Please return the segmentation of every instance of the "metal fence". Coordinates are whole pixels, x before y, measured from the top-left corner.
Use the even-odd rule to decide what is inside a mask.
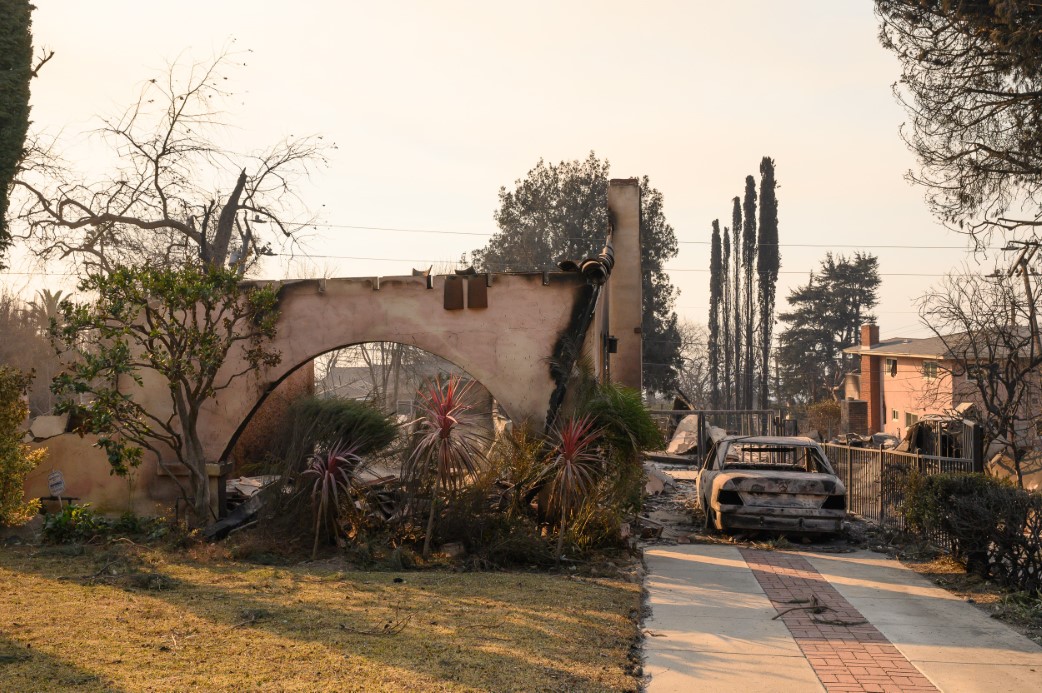
[[[694,415],[698,417],[699,427],[698,440],[705,440],[705,431],[708,426],[718,427],[736,435],[782,435],[787,433],[782,429],[786,424],[795,422],[781,420],[777,410],[649,410],[668,443],[678,422],[686,416]]]
[[[912,470],[928,475],[944,473],[969,473],[975,470],[974,460],[970,458],[952,458],[869,448],[856,448],[824,443],[823,447],[838,475],[847,488],[848,511],[883,526],[903,528],[904,520],[902,511],[905,477]]]

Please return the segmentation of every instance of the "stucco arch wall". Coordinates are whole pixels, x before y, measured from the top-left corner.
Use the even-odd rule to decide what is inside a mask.
[[[546,284],[541,273],[524,274],[495,274],[488,290],[488,308],[480,309],[445,310],[443,303],[445,281],[463,281],[458,278],[434,277],[429,289],[426,277],[399,277],[304,280],[283,283],[280,290],[280,318],[277,338],[272,345],[283,354],[280,365],[239,379],[208,403],[200,422],[200,432],[208,459],[219,460],[226,453],[241,425],[265,395],[298,366],[326,352],[346,345],[377,341],[393,341],[415,346],[454,362],[482,383],[513,419],[543,422],[554,385],[549,367],[553,351],[562,335],[573,329],[578,306],[589,297],[590,288],[579,274],[550,273]],[[228,373],[242,364],[229,362]],[[467,280],[486,282],[482,275]]]

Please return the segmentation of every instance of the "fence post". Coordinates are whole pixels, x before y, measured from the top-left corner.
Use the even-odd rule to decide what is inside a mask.
[[[880,526],[886,526],[884,511],[885,506],[884,499],[886,492],[886,487],[884,475],[885,471],[885,465],[881,449],[877,458],[879,466],[878,479],[879,477],[880,491],[878,497],[878,514]]]

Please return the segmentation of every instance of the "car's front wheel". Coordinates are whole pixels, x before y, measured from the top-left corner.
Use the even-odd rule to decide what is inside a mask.
[[[704,518],[704,528],[707,533],[710,533],[716,530],[715,514],[708,501],[704,496],[702,502]]]

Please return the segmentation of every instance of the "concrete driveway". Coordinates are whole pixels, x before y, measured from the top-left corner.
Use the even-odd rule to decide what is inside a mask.
[[[650,617],[646,618],[645,665],[649,693],[672,691],[932,691],[959,692],[1042,691],[1042,648],[893,560],[876,553],[825,554],[793,551],[762,551],[719,545],[681,545],[646,549]]]

